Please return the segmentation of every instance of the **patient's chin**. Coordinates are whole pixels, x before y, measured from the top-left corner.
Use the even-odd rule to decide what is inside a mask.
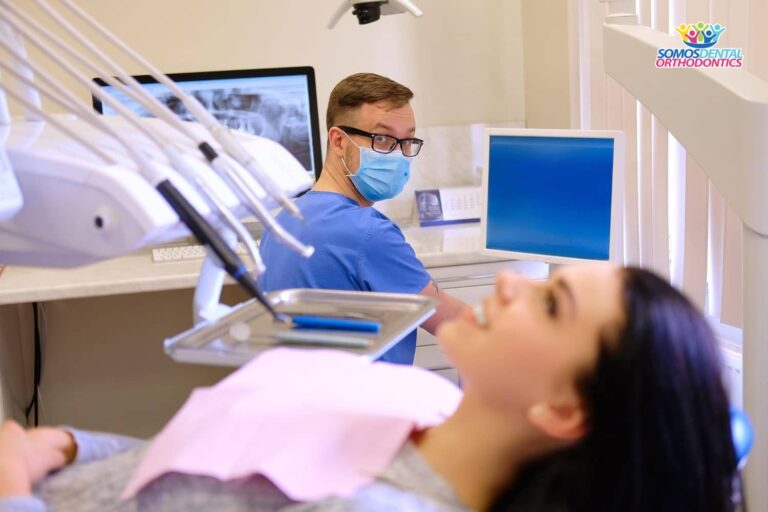
[[[443,321],[438,327],[435,334],[441,344],[446,343],[450,343],[458,338],[462,336],[466,337],[468,324],[467,320],[461,317]]]

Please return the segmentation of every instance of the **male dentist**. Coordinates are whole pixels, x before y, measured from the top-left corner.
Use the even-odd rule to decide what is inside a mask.
[[[290,288],[315,288],[420,294],[438,299],[439,303],[436,313],[421,325],[433,334],[440,323],[459,314],[467,305],[438,289],[397,226],[387,217],[371,207],[375,202],[392,198],[401,192],[409,177],[411,160],[417,156],[423,144],[422,140],[415,137],[415,118],[410,102],[414,94],[410,89],[385,77],[369,73],[358,73],[345,78],[332,91],[327,109],[328,149],[321,175],[312,190],[296,200],[306,221],[301,222],[281,211],[278,221],[298,239],[315,247],[315,254],[307,259],[281,244],[267,232],[262,239],[259,251],[268,269],[260,283],[265,291]],[[404,364],[413,364],[417,331],[413,331],[385,354],[380,360]]]

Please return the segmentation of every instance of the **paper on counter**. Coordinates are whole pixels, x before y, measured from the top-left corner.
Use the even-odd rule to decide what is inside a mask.
[[[238,479],[257,474],[266,476],[291,499],[302,501],[316,500],[331,496],[348,496],[370,481],[390,463],[414,428],[419,429],[439,424],[457,408],[462,393],[452,383],[428,371],[416,367],[370,362],[358,356],[339,351],[277,348],[262,354],[214,387],[195,390],[182,408],[154,440],[123,494],[124,498],[131,497],[153,480],[169,472],[210,476],[222,480]]]

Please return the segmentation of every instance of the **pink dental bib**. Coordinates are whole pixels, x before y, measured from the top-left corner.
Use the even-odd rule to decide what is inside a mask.
[[[123,493],[123,498],[132,497],[150,482],[169,472],[209,476],[222,480],[232,480],[260,474],[268,478],[290,498],[301,501],[317,500],[330,496],[348,496],[374,479],[392,460],[412,431],[439,424],[457,408],[462,392],[448,381],[428,371],[414,367],[372,362],[348,353],[329,350],[302,350],[281,348],[265,352],[213,387],[196,389],[181,409],[152,442],[145,456]]]

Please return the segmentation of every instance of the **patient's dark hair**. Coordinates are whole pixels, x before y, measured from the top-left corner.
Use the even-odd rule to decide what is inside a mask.
[[[736,462],[731,436],[729,403],[722,381],[719,353],[714,337],[705,319],[685,297],[664,280],[645,270],[629,268],[623,270],[625,323],[615,339],[602,340],[596,368],[577,383],[589,412],[589,431],[577,445],[530,463],[518,474],[512,485],[498,496],[490,510],[532,512],[683,512],[732,512],[731,494]]]

